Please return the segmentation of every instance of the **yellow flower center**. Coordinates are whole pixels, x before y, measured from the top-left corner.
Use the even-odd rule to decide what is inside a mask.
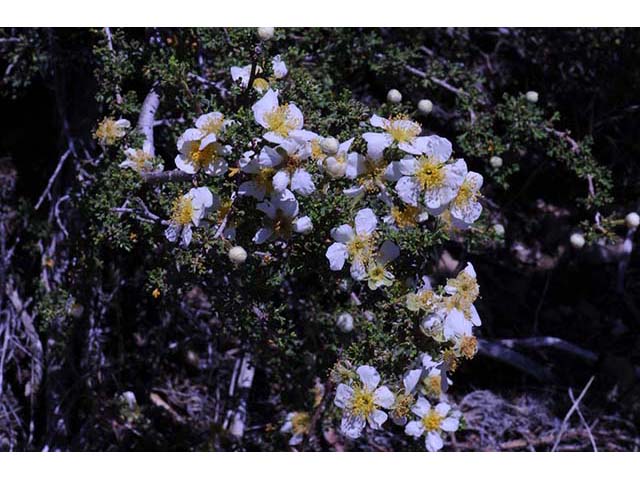
[[[422,190],[430,190],[441,187],[445,181],[445,171],[443,168],[443,164],[439,162],[434,158],[423,156],[418,159],[419,164],[415,175]]]
[[[477,351],[478,342],[475,336],[466,336],[461,339],[460,346],[460,350],[463,356],[468,359],[472,359],[475,355]]]
[[[368,417],[375,410],[374,397],[372,392],[362,387],[356,387],[354,392],[350,409],[353,414],[357,416]]]
[[[350,258],[355,259],[364,260],[370,257],[372,253],[373,249],[373,239],[371,235],[362,234],[364,235],[356,235],[351,241],[347,243],[347,251]]]
[[[454,279],[448,280],[447,285],[455,288],[456,292],[454,297],[458,297],[452,300],[452,303],[463,307],[463,309],[469,308],[471,304],[475,302],[479,295],[479,286],[475,278],[468,274],[467,272],[463,271]]]
[[[478,195],[478,191],[474,187],[472,183],[466,180],[465,180],[461,186],[454,201],[454,204],[459,207],[463,206],[471,202],[475,201]]]
[[[315,139],[311,141],[311,156],[313,160],[323,160],[327,156],[323,151],[320,145],[320,141],[317,139]]]
[[[442,392],[442,387],[441,382],[442,380],[440,375],[431,375],[425,378],[423,382],[425,387],[426,394],[430,397],[435,398],[439,397]]]
[[[174,202],[172,217],[172,220],[180,225],[185,225],[189,224],[192,220],[194,209],[191,199],[187,197],[181,197]]]
[[[293,416],[291,420],[292,424],[292,432],[297,435],[298,434],[304,434],[308,433],[310,425],[311,418],[309,414],[305,412],[296,412]]]
[[[399,143],[412,141],[421,133],[421,126],[417,123],[409,120],[409,118],[405,116],[397,116],[389,119],[386,123],[385,130],[392,136],[393,140]]]
[[[417,225],[417,217],[420,211],[418,208],[410,205],[407,205],[403,207],[393,207],[391,211],[391,215],[395,222],[398,227],[402,229],[404,228],[413,227]]]
[[[190,148],[188,158],[191,163],[198,168],[205,168],[215,161],[217,157],[217,149],[215,143],[211,143],[204,148],[205,149],[200,150],[198,142],[192,142]]]
[[[123,129],[117,125],[116,121],[111,118],[104,118],[98,126],[94,135],[100,141],[107,145],[111,145],[115,143],[119,138],[123,136]]]
[[[265,91],[269,88],[269,84],[268,81],[263,78],[259,77],[255,78],[253,84],[253,88],[259,92]]]
[[[434,431],[439,429],[442,421],[445,418],[440,415],[432,408],[422,419],[422,423],[426,431],[429,432]]]
[[[385,271],[384,267],[378,264],[376,264],[376,265],[370,268],[368,272],[368,275],[371,280],[375,282],[380,282],[384,280],[385,278]]]
[[[222,129],[224,122],[224,115],[220,115],[209,118],[207,122],[203,126],[202,130],[206,132],[206,134],[219,134]]]
[[[394,406],[394,414],[398,417],[405,417],[409,415],[411,407],[413,403],[413,398],[411,395],[397,394]]]
[[[275,108],[271,111],[265,114],[265,120],[268,126],[268,129],[284,137],[288,136],[290,131],[298,127],[293,120],[288,118],[289,107],[288,104],[284,104]]]

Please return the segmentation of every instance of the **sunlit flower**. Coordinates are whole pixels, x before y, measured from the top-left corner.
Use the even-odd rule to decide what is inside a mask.
[[[371,125],[384,129],[384,133],[378,133],[370,132],[363,134],[363,138],[367,142],[368,148],[368,156],[375,159],[382,157],[384,150],[393,144],[397,145],[399,149],[411,154],[419,154],[420,152],[414,144],[422,129],[419,123],[411,120],[405,116],[399,116],[386,119],[374,114],[370,120]]]
[[[353,153],[347,157],[347,164],[345,176],[356,181],[355,185],[343,191],[348,196],[358,198],[370,193],[387,191],[384,182],[390,182],[397,181],[400,177],[399,162],[386,162],[383,157],[376,158],[369,155],[364,155]]]
[[[409,310],[416,312],[421,311],[427,313],[434,311],[440,304],[441,300],[440,296],[433,290],[429,276],[422,276],[422,284],[416,293],[409,293],[406,297],[406,305]]]
[[[304,121],[303,115],[299,108],[293,103],[287,103],[280,105],[278,99],[278,93],[269,89],[262,98],[255,103],[252,108],[255,121],[267,130],[263,137],[268,141],[277,144],[281,143],[294,132],[298,133],[298,137],[304,140],[311,140],[316,135],[302,129]]]
[[[230,70],[232,79],[235,83],[239,81],[242,88],[247,88],[250,78],[252,65],[247,65],[242,67],[232,66]],[[269,88],[269,84],[267,80],[259,76],[262,72],[262,67],[256,66],[255,77],[253,81],[253,88],[260,93],[264,92]]]
[[[392,285],[395,278],[393,274],[387,269],[387,265],[398,257],[400,253],[399,247],[391,241],[385,240],[375,256],[368,264],[367,270],[365,278],[368,282],[368,287],[373,291],[382,286],[388,286]]]
[[[420,419],[411,421],[405,426],[405,433],[415,438],[425,435],[425,445],[427,450],[432,452],[442,449],[443,445],[443,441],[441,436],[442,432],[453,432],[458,429],[460,413],[452,410],[448,404],[443,402],[439,403],[433,408],[424,397],[419,397],[411,411]]]
[[[375,251],[375,238],[374,234],[377,224],[377,219],[373,210],[368,208],[360,210],[356,215],[355,220],[355,231],[351,225],[344,224],[331,230],[331,235],[335,242],[327,249],[326,256],[329,261],[331,270],[338,271],[342,269],[347,258],[351,261],[351,266],[350,270],[352,278],[356,280],[363,280],[366,276],[366,266],[371,259],[372,261]]]
[[[394,394],[385,386],[378,387],[380,380],[380,376],[374,367],[363,365],[356,370],[360,380],[350,385],[343,383],[338,385],[334,401],[335,405],[343,410],[343,415],[341,423],[341,432],[349,438],[355,439],[359,437],[367,422],[372,429],[380,429],[388,417],[386,413],[377,407],[381,407],[387,409],[391,408],[394,402]]]
[[[287,240],[295,233],[305,234],[311,231],[313,227],[310,218],[306,216],[298,217],[299,207],[297,200],[291,191],[286,189],[280,192],[274,192],[270,199],[258,204],[256,208],[264,213],[266,217],[264,226],[259,229],[253,238],[254,243],[260,244],[280,238]]]
[[[451,143],[446,139],[436,136],[420,137],[416,143],[421,155],[416,158],[412,157],[407,157],[399,162],[399,169],[402,176],[396,185],[396,191],[401,199],[406,203],[413,206],[417,206],[421,198],[429,212],[436,215],[442,212],[449,202],[454,199],[466,173],[466,165],[463,159],[458,160],[452,163],[447,163],[452,153]]]
[[[137,149],[129,148],[125,150],[126,160],[118,164],[122,168],[130,168],[138,173],[161,172],[165,168],[161,161],[158,161],[149,151],[149,147],[145,144],[144,149]]]
[[[467,263],[464,269],[454,278],[448,280],[444,289],[445,293],[450,296],[445,299],[448,309],[456,308],[465,313],[465,316],[470,317],[470,312],[468,311],[479,295],[479,286],[477,281],[475,269],[471,263]],[[473,323],[478,327],[481,323]]]
[[[211,112],[200,116],[196,119],[195,126],[202,133],[201,148],[204,148],[211,143],[219,141],[221,136],[226,128],[234,122],[231,120],[227,120],[223,114],[219,112]]]
[[[292,435],[289,441],[289,445],[292,446],[299,445],[303,440],[305,435],[309,433],[311,425],[311,416],[306,412],[289,412],[286,417],[285,422],[280,430],[283,433],[291,433]]]
[[[462,228],[466,228],[475,222],[479,217],[482,211],[482,205],[478,202],[479,192],[483,182],[483,176],[475,172],[468,172],[465,164],[465,174],[464,179],[455,197],[450,204],[450,212],[455,226]]]
[[[208,125],[204,119],[201,124],[204,128],[189,128],[180,136],[177,143],[177,147],[180,153],[176,156],[175,161],[176,166],[184,172],[192,174],[202,170],[209,175],[219,176],[224,174],[228,169],[228,164],[225,158],[231,151],[231,147],[223,145],[216,141],[216,134],[212,133],[205,135],[204,126]]]
[[[102,146],[109,146],[115,144],[120,139],[124,137],[131,125],[129,121],[125,119],[121,119],[115,120],[109,117],[105,117],[99,124],[94,134],[94,136]]]
[[[169,225],[165,231],[166,238],[171,242],[175,242],[180,238],[182,246],[187,247],[191,241],[192,235],[192,226],[198,226],[204,214],[206,209],[213,206],[214,201],[214,197],[211,192],[207,187],[201,187],[197,188],[192,188],[188,193],[177,199],[174,203]]]

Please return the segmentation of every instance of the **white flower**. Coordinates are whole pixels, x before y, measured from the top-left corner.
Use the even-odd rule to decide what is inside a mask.
[[[498,223],[495,223],[492,228],[494,232],[497,236],[504,236],[505,232],[505,228],[502,224]]]
[[[629,212],[625,217],[625,222],[627,226],[629,229],[633,229],[637,228],[640,224],[640,216],[635,212]]]
[[[400,173],[403,175],[398,181],[395,188],[402,201],[416,207],[421,199],[430,213],[437,215],[441,213],[450,201],[454,199],[462,183],[467,172],[464,160],[458,160],[451,164],[446,163],[451,156],[452,150],[450,142],[442,137],[435,136],[421,137],[416,141],[416,149],[422,153],[418,158],[407,157],[399,162]]]
[[[233,121],[225,119],[224,115],[219,112],[211,112],[200,116],[196,119],[195,126],[202,134],[201,149],[214,142],[219,141],[221,135],[227,127],[233,123]]]
[[[419,397],[415,404],[411,410],[420,419],[411,421],[405,426],[405,433],[413,437],[418,438],[424,434],[425,436],[425,445],[427,450],[432,452],[440,450],[443,446],[443,442],[441,436],[441,432],[453,432],[457,430],[459,426],[459,412],[451,410],[451,407],[445,402],[438,403],[433,409],[428,401],[423,397]]]
[[[349,150],[354,140],[354,137],[342,143],[338,144],[337,140],[333,139],[323,139],[322,143],[324,142],[323,150],[329,152],[334,150],[333,142],[327,142],[327,140],[333,140],[335,143],[335,151],[324,159],[324,165],[327,172],[332,178],[340,178],[344,177],[348,168],[348,164],[357,158],[358,154],[354,152],[349,153]]]
[[[273,27],[261,27],[257,28],[257,33],[259,37],[262,41],[267,41],[273,38],[275,34],[275,28]]]
[[[113,120],[112,118],[106,117],[99,124],[94,135],[101,145],[107,146],[115,144],[118,140],[126,135],[126,130],[130,128],[131,124],[128,120],[124,119]]]
[[[345,333],[351,332],[354,327],[354,323],[353,316],[347,312],[344,312],[337,316],[336,323],[339,330]]]
[[[280,79],[284,78],[288,74],[288,70],[285,64],[282,60],[280,55],[276,55],[272,60],[272,67],[274,76],[276,79]]]
[[[584,237],[581,233],[573,233],[570,237],[570,242],[573,247],[577,249],[579,249],[583,248],[586,242],[585,238]]]
[[[400,253],[399,247],[387,239],[381,246],[378,252],[373,260],[369,262],[365,278],[368,282],[368,286],[372,291],[382,286],[390,286],[395,278],[393,274],[386,269],[387,264],[396,259]]]
[[[433,104],[430,100],[426,99],[423,99],[418,102],[418,109],[422,114],[427,115],[431,113],[433,109]]]
[[[308,434],[311,424],[311,416],[306,412],[289,412],[286,417],[285,423],[283,425],[280,430],[283,433],[291,433],[292,435],[289,441],[289,445],[292,446],[299,445],[303,440],[305,435]]]
[[[222,145],[216,141],[217,138],[215,133],[206,134],[204,129],[207,125],[207,119],[199,117],[201,128],[189,128],[180,136],[177,142],[177,147],[180,153],[176,156],[175,161],[176,166],[184,172],[192,174],[202,170],[209,175],[220,176],[227,172],[228,164],[225,158],[231,151],[231,147]]]
[[[355,439],[359,437],[367,422],[372,429],[380,429],[388,417],[386,413],[377,407],[381,407],[387,409],[391,408],[394,402],[394,394],[385,386],[378,387],[380,376],[374,367],[363,365],[356,370],[360,381],[350,385],[342,383],[338,385],[334,401],[335,405],[343,410],[343,417],[341,423],[341,432],[349,438]]]
[[[361,210],[356,214],[355,221],[355,231],[349,224],[344,224],[331,230],[331,235],[335,242],[327,249],[326,256],[329,261],[331,270],[338,271],[342,269],[346,260],[350,258],[351,264],[350,272],[352,277],[356,280],[363,280],[366,276],[366,265],[373,257],[375,245],[375,239],[374,234],[377,224],[377,219],[373,210],[367,208]]]
[[[231,262],[237,265],[243,264],[247,258],[247,252],[243,247],[239,246],[234,246],[228,251],[228,256]]]
[[[304,168],[304,161],[310,157],[311,149],[309,142],[302,141],[295,134],[275,148],[264,146],[257,158],[252,151],[245,153],[240,161],[240,171],[254,175],[253,180],[242,183],[239,188],[239,195],[252,196],[261,201],[267,193],[276,192],[281,192],[288,188],[306,197],[315,191],[315,185],[310,173]]]
[[[420,124],[411,120],[407,117],[401,116],[385,119],[377,115],[373,115],[370,120],[371,125],[381,128],[386,131],[383,133],[376,133],[370,132],[363,134],[363,138],[367,142],[368,148],[368,154],[371,158],[378,159],[382,156],[385,149],[394,143],[396,143],[399,149],[411,154],[416,154],[421,153],[415,148],[414,143],[421,131]]]
[[[129,148],[125,150],[126,160],[118,164],[122,168],[130,168],[139,173],[160,172],[164,170],[164,165],[160,162],[155,160],[154,156],[150,153],[149,149],[150,145],[145,144],[143,149],[137,149]]]
[[[501,168],[503,164],[503,160],[501,157],[497,156],[492,156],[489,162],[492,168],[498,169]]]
[[[483,183],[483,176],[475,172],[467,172],[466,164],[464,164],[464,169],[460,172],[464,171],[464,179],[455,197],[452,201],[450,207],[450,213],[455,225],[459,227],[466,228],[475,222],[479,217],[482,211],[482,206],[477,200],[479,195],[479,191]]]
[[[323,152],[328,155],[335,155],[339,150],[340,144],[336,138],[332,137],[325,137],[320,142],[320,146]]]
[[[421,368],[408,371],[403,378],[404,391],[396,396],[393,408],[390,415],[395,424],[403,426],[407,423],[409,413],[414,401],[414,392],[419,382],[423,372]]]
[[[198,188],[192,188],[188,193],[177,199],[173,206],[173,210],[169,225],[165,231],[166,238],[171,242],[176,242],[179,236],[183,247],[189,246],[192,236],[192,226],[198,226],[200,221],[204,215],[206,209],[213,206],[214,202],[219,203],[219,200],[213,196],[210,190],[206,187],[200,187]]]
[[[296,105],[292,103],[279,105],[278,97],[278,93],[269,89],[262,98],[255,103],[252,107],[255,121],[267,130],[263,137],[270,142],[280,144],[293,133],[296,132],[299,138],[306,140],[311,140],[316,135],[302,129],[304,121],[303,114]]]
[[[387,96],[387,101],[390,103],[397,104],[401,102],[402,100],[402,94],[396,89],[392,89],[388,91]]]
[[[538,92],[534,91],[527,91],[525,95],[526,100],[531,103],[537,103],[539,98]]]
[[[299,207],[298,203],[293,194],[290,190],[286,189],[280,192],[274,192],[270,199],[258,204],[257,209],[263,212],[266,216],[266,221],[263,227],[259,229],[253,238],[254,243],[260,244],[279,238],[287,240],[292,236],[292,233],[308,233],[313,227],[308,216],[298,217]]]

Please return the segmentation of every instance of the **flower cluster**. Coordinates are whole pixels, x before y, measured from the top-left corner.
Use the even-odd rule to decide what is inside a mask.
[[[266,78],[257,64],[231,68],[232,81],[248,95],[260,95],[243,117],[215,111],[198,116],[193,125],[178,136],[174,166],[195,183],[192,189],[175,197],[165,232],[166,239],[187,248],[191,243],[194,228],[215,228],[214,238],[223,238],[235,271],[258,257],[264,266],[269,255],[233,244],[237,238],[250,239],[256,246],[272,244],[282,248],[284,261],[288,246],[313,233],[317,244],[325,243],[329,271],[341,272],[347,263],[351,279],[366,284],[365,290],[389,292],[402,268],[414,269],[417,264],[401,251],[398,235],[402,230],[424,228],[467,229],[478,219],[483,209],[479,202],[483,176],[469,170],[464,159],[454,159],[451,142],[436,135],[422,136],[422,126],[407,116],[382,117],[374,114],[370,119],[371,130],[357,137],[345,135],[340,140],[314,132],[306,126],[303,111],[277,88],[289,71],[279,55],[270,60],[272,75]],[[335,392],[335,406],[342,410],[341,432],[351,440],[360,437],[367,428],[382,429],[389,418],[412,438],[424,436],[427,450],[434,451],[443,448],[442,434],[458,429],[460,414],[447,403],[446,392],[451,382],[446,373],[454,371],[458,359],[474,357],[478,345],[471,328],[481,325],[474,303],[480,294],[473,265],[467,264],[463,271],[435,291],[428,276],[416,290],[405,296],[406,289],[390,301],[407,306],[405,311],[440,348],[415,358],[402,378],[381,386],[381,376],[373,366],[363,365],[342,377]],[[340,209],[335,215],[343,221],[315,226],[311,199],[321,200],[335,188],[354,209]],[[163,171],[163,165],[149,150],[128,148],[121,166],[144,175]],[[291,434],[290,445],[299,445],[312,428],[310,414],[290,411],[280,431]],[[106,146],[121,139],[128,124],[107,119],[95,134]],[[347,336],[354,328],[353,316],[343,313],[336,325]],[[251,135],[241,141],[233,137],[236,126]],[[242,214],[237,216],[236,199],[241,199]],[[228,198],[220,192],[226,188],[235,190]]]

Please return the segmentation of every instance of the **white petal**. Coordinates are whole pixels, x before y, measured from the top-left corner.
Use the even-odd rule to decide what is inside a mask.
[[[315,186],[312,179],[311,175],[306,171],[302,169],[297,169],[294,173],[291,180],[291,189],[296,192],[300,193],[302,195],[307,196],[315,191]]]
[[[290,190],[286,189],[280,192],[275,192],[272,196],[272,201],[275,207],[281,211],[286,217],[291,218],[295,218],[298,214],[299,209],[299,205],[297,200],[294,195]]]
[[[181,245],[185,247],[186,247],[190,244],[192,237],[192,230],[191,225],[185,225],[182,229],[181,241]]]
[[[377,218],[374,212],[369,208],[362,209],[356,214],[355,221],[355,230],[358,235],[371,235],[375,231],[377,224]]]
[[[385,240],[381,246],[378,253],[378,261],[383,264],[386,264],[391,262],[398,258],[400,251],[399,247],[391,241]]]
[[[366,276],[366,266],[361,260],[357,259],[352,262],[350,269],[350,273],[352,278],[359,281],[363,280]]]
[[[189,192],[189,195],[192,200],[194,207],[198,208],[202,207],[207,208],[211,207],[213,203],[213,196],[211,192],[208,187],[200,187],[196,188],[192,188]]]
[[[187,163],[184,159],[182,155],[177,155],[175,158],[175,163],[177,168],[182,171],[189,174],[193,174],[195,173],[195,169],[192,163]]]
[[[372,391],[376,388],[380,381],[380,376],[375,368],[367,365],[364,365],[357,368],[356,372],[359,376],[363,384],[368,390]]]
[[[396,185],[395,189],[402,201],[410,205],[415,206],[418,204],[419,188],[418,182],[414,178],[409,176],[401,177]]]
[[[365,172],[365,157],[362,155],[354,152],[349,154],[348,153],[346,165],[345,174],[347,178],[353,179]]]
[[[376,127],[383,128],[385,127],[386,121],[385,119],[375,114],[370,118],[370,121],[371,125]]]
[[[240,183],[238,190],[238,194],[244,196],[250,196],[255,198],[259,201],[263,200],[266,192],[264,187],[252,181]]]
[[[449,417],[442,421],[440,426],[442,430],[449,432],[453,432],[457,430],[459,426],[459,421],[457,418]]]
[[[229,69],[233,80],[235,83],[239,78],[241,81],[241,85],[243,88],[247,88],[250,75],[250,71],[245,67],[241,67],[233,66]],[[249,68],[250,70],[250,65]]]
[[[377,133],[369,132],[364,134],[363,133],[363,138],[367,143],[367,155],[372,158],[376,160],[382,158],[385,149],[391,145],[394,139],[388,134],[384,133]]]
[[[344,224],[331,230],[331,235],[333,239],[337,242],[346,243],[354,238],[354,232],[352,227],[348,224]]]
[[[336,390],[336,395],[334,400],[334,404],[338,407],[344,409],[348,404],[352,397],[354,392],[351,387],[345,384],[339,384]]]
[[[281,59],[280,55],[276,55],[272,61],[272,67],[275,79],[280,79],[284,78],[287,74],[288,70],[285,64]]]
[[[186,148],[190,142],[198,142],[203,138],[203,133],[199,129],[193,128],[189,128],[178,138],[177,143],[177,149],[183,153],[186,153]]]
[[[360,437],[361,433],[365,426],[365,419],[360,416],[356,416],[346,415],[342,417],[341,426],[341,430],[342,434],[351,439],[356,439]]]
[[[432,431],[427,433],[425,440],[425,445],[428,451],[432,452],[439,451],[443,446],[443,442],[440,434]]]
[[[297,219],[293,222],[293,228],[296,233],[306,234],[310,233],[313,229],[313,225],[311,220],[309,216],[304,216]]]
[[[207,175],[218,176],[222,176],[227,172],[228,168],[228,164],[226,160],[222,158],[218,158],[212,162],[208,167],[206,171]]]
[[[404,389],[405,387],[405,393],[408,394],[412,393],[419,381],[422,374],[422,369],[415,369],[408,372],[403,379]]]
[[[444,402],[441,402],[436,405],[435,410],[441,417],[445,417],[447,415],[451,408],[448,404]]]
[[[374,403],[377,405],[387,409],[392,407],[395,400],[394,394],[390,391],[388,387],[382,386],[375,390],[374,395]]]
[[[268,240],[272,236],[273,232],[273,230],[269,228],[265,227],[261,227],[256,233],[253,238],[253,242],[257,244],[261,244]]]
[[[419,144],[424,154],[433,157],[441,162],[447,161],[452,156],[452,146],[450,141],[442,137],[434,135],[427,137],[419,137],[425,139],[422,145]],[[421,143],[424,140],[420,140]]]
[[[334,243],[327,249],[326,256],[330,263],[330,269],[334,271],[338,271],[342,269],[346,260],[348,256],[346,245],[342,243]]]
[[[282,155],[275,149],[271,147],[266,146],[261,150],[258,158],[258,162],[261,167],[272,168],[278,166],[283,160]]]
[[[256,122],[264,128],[268,128],[268,125],[265,119],[265,114],[270,112],[279,106],[278,99],[278,94],[271,89],[269,89],[261,99],[252,106],[252,110],[254,114],[254,118]]]
[[[288,187],[290,179],[289,173],[283,170],[277,172],[274,176],[272,180],[273,188],[277,191],[284,191]]]
[[[276,208],[277,208],[273,203],[273,202],[269,200],[265,200],[265,201],[260,203],[256,205],[256,209],[257,209],[262,212],[268,217],[271,219],[274,219],[276,215]]]
[[[180,229],[181,229],[180,225],[179,225],[175,223],[170,223],[170,224],[165,231],[165,236],[169,242],[176,242],[177,239],[180,233]]]
[[[304,437],[304,435],[300,433],[293,435],[288,442],[290,446],[293,446],[298,445],[303,441]]]
[[[413,413],[417,416],[421,418],[425,416],[429,412],[431,407],[429,402],[423,397],[419,397],[414,405],[411,409]]]
[[[411,421],[406,424],[405,429],[405,433],[408,435],[416,438],[421,436],[424,432],[424,427],[420,421]]]
[[[375,409],[367,419],[369,424],[372,429],[381,429],[383,424],[387,420],[388,416],[383,410]]]
[[[298,130],[302,128],[304,122],[302,113],[298,107],[294,103],[289,103],[287,113],[287,123],[295,127],[291,130]]]
[[[365,190],[364,186],[355,186],[343,190],[343,193],[347,196],[351,198],[357,198],[363,196],[365,192]]]
[[[393,161],[385,168],[384,179],[387,181],[392,182],[396,182],[400,179],[403,174],[401,171],[401,163],[397,161]]]
[[[400,162],[400,172],[404,175],[414,175],[417,169],[417,162],[415,158],[411,157],[404,157]]]

